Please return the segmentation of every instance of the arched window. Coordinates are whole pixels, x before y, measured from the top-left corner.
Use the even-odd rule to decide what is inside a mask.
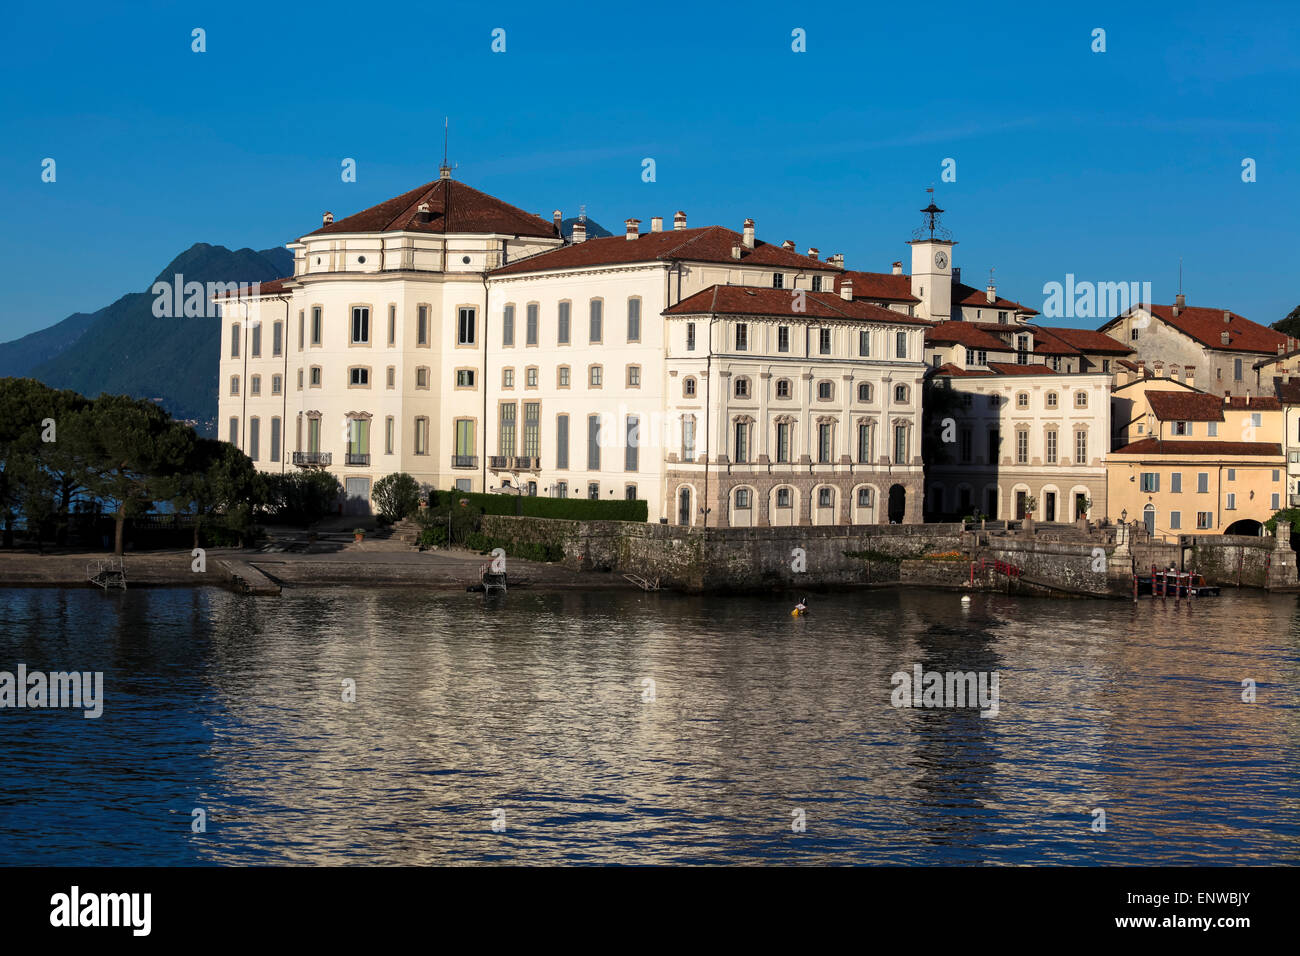
[[[749,509],[751,506],[751,494],[749,489],[745,488],[737,488],[735,494],[735,507],[738,509]]]

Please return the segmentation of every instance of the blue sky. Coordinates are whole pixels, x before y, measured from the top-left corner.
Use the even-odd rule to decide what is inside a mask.
[[[1300,13],[1292,4],[893,4],[889,15],[860,4],[335,4],[143,3],[116,10],[84,3],[7,5],[0,28],[6,54],[0,65],[0,264],[0,340],[13,338],[145,287],[170,258],[196,241],[265,249],[316,228],[325,209],[341,217],[436,177],[447,115],[457,178],[535,213],[579,209],[617,233],[623,220],[687,211],[692,225],[718,223],[735,229],[753,216],[761,239],[845,254],[847,267],[881,271],[903,258],[928,185],[935,185],[966,281],[982,286],[993,266],[1001,293],[1040,309],[1049,280],[1151,281],[1156,302],[1172,301],[1182,256],[1188,304],[1230,308],[1268,324],[1300,304],[1296,257]],[[190,51],[194,27],[206,29],[207,53]],[[340,181],[343,158],[357,160],[357,182]],[[57,182],[41,182],[41,161],[57,161]],[[957,182],[941,182],[943,159],[956,159]],[[806,30],[807,53],[791,51],[793,29]],[[1091,52],[1093,29],[1106,30],[1106,53]],[[506,30],[506,53],[490,50],[494,28]],[[1257,182],[1242,183],[1242,160],[1257,163]],[[640,178],[645,157],[656,159],[656,182]]]

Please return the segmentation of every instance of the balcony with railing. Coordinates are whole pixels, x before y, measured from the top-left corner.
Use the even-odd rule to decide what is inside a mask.
[[[333,461],[331,452],[307,451],[294,451],[293,456],[293,465],[303,467],[329,467]]]
[[[509,456],[489,456],[488,461],[488,467],[493,470],[509,470],[513,459]]]
[[[347,452],[345,456],[345,465],[350,466],[369,466],[371,457],[369,453],[361,453]]]
[[[1300,507],[1300,494],[1290,494],[1289,497],[1289,506],[1294,508],[1296,507]]]
[[[523,471],[535,471],[539,470],[541,460],[537,457],[521,456],[513,458],[513,469]]]
[[[478,456],[454,454],[451,457],[451,467],[454,469],[473,469],[478,467]]]

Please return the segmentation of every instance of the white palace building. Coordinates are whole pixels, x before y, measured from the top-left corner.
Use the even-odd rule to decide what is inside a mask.
[[[655,216],[647,233],[631,218],[623,236],[587,239],[581,221],[566,240],[558,210],[550,222],[455,181],[444,165],[438,180],[339,221],[326,212],[322,226],[293,243],[294,275],[222,299],[219,432],[266,472],[325,467],[343,482],[348,512],[368,513],[373,482],[399,470],[432,487],[569,497],[646,499],[651,521],[719,527],[922,521],[921,396],[926,367],[926,330],[952,312],[951,242],[923,237],[912,241],[912,275],[845,272],[841,257],[761,242],[748,218],[739,233],[720,226],[688,227],[686,213],[677,212],[668,228]]]

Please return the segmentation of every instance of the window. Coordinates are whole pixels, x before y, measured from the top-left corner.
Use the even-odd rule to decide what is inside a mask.
[[[833,384],[829,381],[819,381],[817,387],[818,400],[831,400],[833,397]]]
[[[390,455],[394,453],[395,435],[395,420],[394,416],[387,416],[385,420],[385,454]],[[457,424],[459,429],[459,421]]]
[[[539,305],[535,303],[531,303],[526,306],[526,319],[525,340],[527,346],[537,346],[539,343]]]
[[[556,469],[569,469],[569,416],[565,414],[559,414],[556,420]]]
[[[1016,404],[1018,408],[1029,408],[1029,396],[1027,392],[1019,392],[1016,396]]]
[[[553,497],[560,498],[567,498],[568,494],[568,485],[567,481],[559,481],[561,482],[556,482],[554,486]]]
[[[1075,434],[1075,464],[1087,464],[1088,460],[1088,434],[1086,430],[1078,430]]]
[[[694,397],[696,394],[696,379],[692,377],[687,377],[683,383],[683,393],[685,397]]]
[[[1280,471],[1277,469],[1272,469],[1272,481],[1277,483],[1280,479]]]
[[[273,417],[271,420],[270,449],[269,461],[277,463],[280,459],[282,424],[280,417]]]
[[[299,310],[298,337],[298,350],[302,351],[304,346],[305,328],[305,310]]]
[[[282,379],[282,375],[278,374],[272,375],[272,395],[281,395],[283,390]]]
[[[239,432],[238,417],[231,417],[229,421],[228,440],[230,444],[238,445]]]
[[[748,423],[742,422],[736,422],[734,425],[734,450],[736,463],[748,463],[748,447],[749,427]]]
[[[791,490],[787,487],[783,487],[776,490],[776,507],[781,508],[791,508]]]
[[[230,379],[230,396],[237,396],[240,394],[239,387],[240,389],[239,375],[232,375]]]
[[[540,455],[540,402],[525,402],[524,409],[523,455],[534,460],[538,459]]]
[[[746,351],[748,346],[748,327],[747,323],[737,323],[735,327],[735,347],[736,351]]]
[[[1017,429],[1016,434],[1016,464],[1027,464],[1029,459],[1029,433],[1027,429]]]
[[[625,420],[625,472],[637,472],[639,465],[639,417],[635,415],[628,415]]]
[[[417,308],[417,331],[416,342],[417,346],[429,346],[429,330],[428,305],[419,305]],[[463,344],[464,340],[462,337],[461,341]]]
[[[351,344],[368,344],[370,340],[369,335],[369,324],[370,310],[366,307],[352,307],[351,336]]]
[[[281,356],[283,352],[283,321],[276,321],[273,325],[273,333],[272,356]]]
[[[589,386],[593,388],[597,388],[602,386],[602,378],[603,370],[601,365],[591,365],[589,368]]]
[[[871,353],[870,350],[870,332],[862,329],[859,333],[859,353],[860,357],[869,357]]]
[[[823,290],[823,277],[819,275],[812,277],[812,291],[819,292]]]
[[[788,326],[779,326],[777,331],[778,333],[778,340],[777,344],[778,352],[783,353],[788,353],[790,349],[790,338],[789,334],[790,330]]]
[[[261,392],[261,375],[252,375],[250,378],[250,395],[255,396],[259,396]]]
[[[230,357],[237,358],[240,356],[240,325],[236,323],[230,326],[231,332],[231,344]]]
[[[513,347],[514,343],[515,307],[513,304],[508,304],[503,307],[502,324],[502,347]]]
[[[1207,436],[1212,437],[1217,437],[1218,422],[1207,422]]]
[[[743,488],[738,488],[735,493],[735,507],[739,510],[747,510],[751,508],[751,494],[749,489]]]
[[[1243,377],[1243,360],[1237,357],[1234,361],[1234,381],[1242,381]]]
[[[1226,510],[1236,510],[1236,493],[1228,493],[1226,496]]]
[[[416,378],[415,387],[418,389],[428,389],[430,386],[430,371],[428,367],[416,367]]]
[[[502,374],[502,388],[514,388],[514,368],[504,368]]]
[[[1151,472],[1141,472],[1139,480],[1140,491],[1144,493],[1155,493],[1159,491],[1159,474]]]
[[[1056,392],[1048,392],[1046,395],[1046,406],[1049,408],[1056,408],[1058,404],[1058,397]]]
[[[558,307],[557,330],[557,344],[562,345],[566,345],[570,344],[570,323],[571,303],[568,301],[561,301]]]
[[[253,321],[251,328],[251,357],[261,357],[261,337],[262,327],[260,321]]]
[[[895,464],[906,462],[908,455],[908,435],[907,426],[901,424],[895,426],[894,433],[894,456],[893,460]]]
[[[1045,434],[1046,442],[1046,455],[1045,460],[1047,464],[1057,464],[1058,448],[1058,433],[1056,429],[1048,429]]]
[[[696,344],[696,327],[694,322],[689,322],[686,327],[686,348],[689,352],[695,350]]]
[[[569,388],[571,383],[571,372],[570,367],[566,365],[558,366],[557,373],[557,386],[561,388]]]
[[[1110,373],[1110,360],[1103,359],[1101,363],[1101,369],[1103,373]]]
[[[736,380],[734,388],[735,397],[740,398],[747,398],[749,395],[749,379],[742,377]]]
[[[1251,423],[1252,427],[1258,428],[1262,426],[1262,413],[1251,413]]]
[[[1227,471],[1227,481],[1236,481],[1236,468],[1228,468]]]
[[[599,500],[599,484],[591,481],[588,485],[588,492],[587,496],[589,500]]]
[[[302,390],[303,386],[303,379],[304,373],[301,368],[297,370],[297,380],[296,384],[297,390]]]
[[[588,415],[588,444],[587,467],[589,471],[600,471],[600,419],[599,415]]]
[[[784,273],[773,273],[773,288],[778,289],[784,288]]]
[[[396,339],[396,305],[390,303],[388,315],[388,323],[387,344],[391,346],[395,345]]]
[[[988,431],[988,463],[996,463],[1000,449],[1000,431],[996,428],[990,428]]]
[[[1209,475],[1205,472],[1199,472],[1197,475],[1197,493],[1204,494],[1208,493],[1208,481]]]
[[[311,345],[316,346],[321,345],[323,337],[323,309],[319,306],[314,306],[311,310]]]
[[[458,311],[458,345],[474,345],[476,341],[476,310],[471,307],[460,307]]]
[[[254,461],[259,460],[260,419],[257,417],[252,417],[249,421],[248,449],[247,451],[248,457]]]
[[[347,443],[346,452],[348,456],[348,463],[363,464],[368,464],[369,449],[369,427],[370,423],[368,419],[350,418],[348,422]]]
[[[307,451],[314,453],[320,451],[320,429],[321,421],[319,415],[308,416],[307,443]]]
[[[1185,436],[1189,434],[1189,430],[1188,423],[1184,421],[1176,421],[1172,423],[1172,434],[1176,436]]]
[[[857,463],[870,463],[871,459],[871,424],[862,422],[857,425]]]
[[[1271,509],[1275,511],[1280,508],[1280,494],[1275,492],[1271,496]]]
[[[415,427],[414,436],[414,454],[419,455],[428,455],[429,420],[425,417],[417,417],[414,423]]]
[[[1088,406],[1088,394],[1084,391],[1076,391],[1075,396],[1074,407],[1079,408],[1084,408]]]
[[[858,401],[864,403],[868,403],[872,401],[872,387],[870,383],[860,383],[857,389]]]
[[[779,422],[776,427],[776,459],[777,463],[790,463],[790,445],[791,425],[787,422]]]
[[[688,462],[694,461],[696,457],[695,438],[695,431],[696,423],[694,417],[683,417],[682,422],[682,460]]]
[[[830,355],[832,350],[831,333],[831,329],[819,329],[819,351],[821,355]]]
[[[459,369],[456,373],[456,387],[461,388],[473,388],[475,385],[475,370],[471,369]]]
[[[626,377],[627,387],[632,388],[639,388],[641,383],[641,368],[637,365],[628,365],[626,371]]]
[[[634,484],[629,484],[625,486],[625,499],[629,501],[637,500],[637,486]]]
[[[458,419],[455,423],[455,455],[457,459],[456,464],[467,467],[474,467],[473,457],[476,453],[476,423],[469,419]]]
[[[906,404],[908,401],[908,387],[901,384],[894,387],[894,400],[896,404]]]
[[[353,367],[349,369],[349,383],[350,387],[368,387],[369,383],[369,369],[362,367]]]
[[[822,487],[818,489],[818,507],[823,508],[828,508],[833,507],[833,490],[828,487]]]
[[[1181,473],[1177,472],[1172,472],[1170,478],[1170,493],[1181,493]]]
[[[872,501],[871,492],[871,488],[867,487],[860,487],[857,492],[857,502],[860,507],[871,507]]]
[[[791,395],[791,382],[787,379],[779,379],[776,383],[776,398],[788,399]]]
[[[525,388],[538,388],[538,368],[534,366],[530,366],[525,368]]]
[[[591,299],[589,306],[589,342],[595,344],[603,341],[603,299]]]
[[[513,457],[516,453],[516,437],[515,433],[516,421],[516,405],[511,402],[499,404],[498,455],[506,457]]]
[[[895,354],[897,358],[907,358],[907,337],[906,333],[901,331],[896,333],[895,340]]]
[[[1181,513],[1177,511],[1171,511],[1169,514],[1169,526],[1170,530],[1179,530],[1181,527]]]
[[[627,342],[639,342],[641,337],[641,299],[637,297],[629,297],[627,304]]]
[[[833,450],[832,444],[833,438],[833,426],[829,423],[819,423],[818,428],[818,463],[831,463]]]
[[[1051,368],[1055,371],[1060,371],[1061,369],[1062,361],[1060,356],[1053,356],[1051,360]]]
[[[1197,512],[1197,530],[1204,530],[1213,528],[1213,512]]]
[[[963,463],[971,463],[973,451],[973,433],[971,428],[967,426],[962,428],[960,432],[959,439],[960,456]],[[1055,432],[1050,433],[1051,448],[1055,448]]]

